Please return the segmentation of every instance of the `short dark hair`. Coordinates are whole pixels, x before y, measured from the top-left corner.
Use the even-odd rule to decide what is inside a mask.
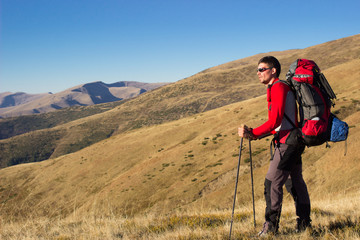
[[[261,58],[258,63],[258,64],[263,63],[267,64],[269,68],[275,68],[277,73],[277,76],[278,78],[281,72],[281,67],[280,63],[275,57],[271,56],[266,56],[262,58]]]

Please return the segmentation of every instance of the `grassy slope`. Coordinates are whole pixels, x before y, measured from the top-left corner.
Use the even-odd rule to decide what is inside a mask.
[[[81,211],[97,210],[103,212],[102,207],[110,208],[114,214],[132,214],[145,211],[161,211],[166,212],[170,209],[201,205],[203,207],[219,208],[230,205],[231,199],[231,189],[233,185],[234,169],[236,164],[239,140],[236,134],[236,128],[242,121],[253,126],[265,120],[267,111],[264,107],[264,96],[230,105],[190,117],[156,126],[148,127],[117,135],[78,152],[40,163],[15,166],[2,170],[0,190],[2,189],[1,201],[6,202],[2,210],[13,211],[13,204],[23,203],[23,208],[19,208],[19,214],[33,214],[38,211],[46,215],[68,214],[75,208]],[[317,189],[319,182],[329,184],[320,193],[344,191],[343,181],[349,182],[349,190],[358,187],[357,165],[358,157],[357,150],[359,142],[357,135],[359,93],[355,95],[359,88],[358,83],[351,80],[353,75],[359,73],[358,60],[330,69],[328,73],[341,71],[345,68],[353,70],[341,81],[352,84],[352,88],[345,89],[338,94],[339,99],[337,106],[340,112],[356,104],[355,111],[346,118],[351,127],[347,157],[343,157],[343,144],[336,144],[330,149],[319,147],[308,149],[304,155],[306,171],[305,176],[310,180],[310,189]],[[266,170],[269,141],[263,140],[253,142],[256,181],[257,199],[262,195],[262,179]],[[238,197],[240,202],[249,202],[248,189]],[[243,174],[241,181],[245,186],[249,184],[247,174]],[[242,172],[247,173],[249,168],[243,164]],[[320,173],[313,175],[313,168]],[[336,82],[331,84],[338,90]],[[325,176],[331,176],[330,180]],[[54,210],[53,206],[59,206]]]
[[[39,114],[28,115],[10,118],[0,119],[0,139],[4,139],[23,134],[29,132],[43,129],[52,128],[56,126],[60,125],[82,118],[89,116],[107,111],[123,103],[125,101],[119,101],[117,102],[113,102],[88,106],[75,106],[70,108],[66,108],[51,112],[47,113]]]
[[[50,136],[56,131],[62,131],[61,137],[55,141],[55,149],[50,154],[53,158],[67,153],[74,152],[95,142],[106,138],[113,133],[120,133],[129,130],[182,118],[188,116],[211,109],[248,98],[255,95],[259,95],[263,93],[261,86],[254,84],[245,84],[249,77],[242,79],[244,86],[238,85],[234,87],[235,82],[239,77],[239,73],[244,74],[239,70],[230,73],[226,72],[206,74],[199,74],[190,78],[144,94],[134,99],[130,100],[110,111],[54,127],[47,130]],[[0,147],[3,149],[10,149],[9,145],[17,145],[21,149],[25,149],[18,143],[25,142],[35,142],[34,137],[42,132],[36,130],[35,132],[0,141]],[[2,151],[0,154],[0,160],[3,166],[12,161],[8,152]],[[28,155],[33,155],[34,152],[24,151],[20,154],[24,157]],[[42,148],[42,145],[35,145],[34,148]],[[247,68],[255,69],[255,65]]]
[[[0,170],[0,189],[1,217],[5,222],[10,219],[24,220],[30,218],[64,216],[128,216],[146,213],[151,214],[159,214],[165,218],[170,212],[204,213],[210,210],[224,209],[226,215],[232,204],[232,199],[235,177],[239,139],[236,135],[236,128],[242,122],[254,127],[266,119],[265,96],[260,97],[233,104],[189,117],[155,126],[146,127],[125,133],[121,133],[77,152],[43,162],[20,165]],[[360,74],[360,60],[358,59],[326,69],[325,73],[338,96],[336,111],[351,125],[347,156],[343,157],[344,143],[332,144],[332,148],[326,150],[324,146],[307,149],[304,155],[304,173],[315,208],[316,221],[327,212],[337,216],[339,209],[351,217],[351,209],[341,206],[344,202],[350,206],[350,196],[359,196],[359,147],[360,89],[359,82],[353,79]],[[267,169],[269,140],[254,141],[252,145],[255,170],[255,189],[258,209],[261,208],[258,219],[262,217],[263,201],[263,179]],[[237,206],[249,215],[249,207],[251,202],[249,168],[246,157],[248,146],[247,142],[243,151]],[[285,203],[290,205],[283,213],[293,211],[290,201],[287,196]],[[285,214],[284,220],[293,223]],[[325,201],[331,206],[323,206]],[[333,199],[338,201],[329,202]]]
[[[37,131],[10,139],[0,141],[0,148],[5,150],[12,149],[12,146],[19,146],[16,157],[8,151],[0,151],[0,167],[13,162],[28,162],[30,158],[40,162],[49,156],[53,158],[76,151],[115,134],[134,129],[179,119],[263,94],[265,90],[257,81],[254,72],[258,58],[267,54],[259,54],[254,56],[238,60],[209,69],[190,77],[156,90],[144,94],[134,99],[130,100],[110,111],[69,123],[48,129],[48,138],[55,146],[43,153],[39,159],[39,153],[46,149],[43,144],[34,144],[44,131]],[[323,70],[348,61],[352,59],[357,59],[360,54],[360,34],[352,37],[337,40],[305,49],[270,53],[279,58],[284,67],[282,78],[285,74],[287,66],[297,58],[310,58],[315,60]],[[20,143],[31,143],[35,145],[30,151]]]

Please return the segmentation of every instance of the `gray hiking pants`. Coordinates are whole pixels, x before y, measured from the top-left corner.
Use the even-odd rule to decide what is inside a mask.
[[[283,195],[283,187],[285,184],[287,189],[294,198],[297,216],[301,219],[310,220],[310,201],[306,185],[302,175],[302,166],[301,155],[304,150],[304,146],[294,146],[280,143],[275,146],[275,150],[273,158],[270,162],[270,164],[265,181],[265,189],[264,193],[266,202],[265,220],[270,222],[276,232],[278,229],[282,205]]]

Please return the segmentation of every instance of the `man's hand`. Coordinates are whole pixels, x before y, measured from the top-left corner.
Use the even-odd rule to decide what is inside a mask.
[[[247,139],[253,140],[255,139],[252,133],[252,129],[250,128],[245,125],[240,125],[242,126],[238,128],[238,135],[241,137],[243,137]]]

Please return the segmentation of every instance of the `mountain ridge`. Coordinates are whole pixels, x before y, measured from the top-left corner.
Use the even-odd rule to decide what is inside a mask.
[[[0,93],[0,108],[4,108],[11,107],[24,104],[32,101],[47,95],[46,93],[40,94],[30,94],[23,92],[18,92],[14,93],[10,92],[2,92],[4,93]],[[50,94],[52,93],[47,93]]]
[[[58,93],[29,94],[20,92],[16,93],[12,93],[8,92],[4,93],[0,93],[0,117],[4,118],[43,113],[74,106],[87,106],[104,103],[118,101],[134,97],[143,93],[167,84],[169,83],[147,83],[123,81],[108,84],[101,81],[87,83],[72,87]]]

